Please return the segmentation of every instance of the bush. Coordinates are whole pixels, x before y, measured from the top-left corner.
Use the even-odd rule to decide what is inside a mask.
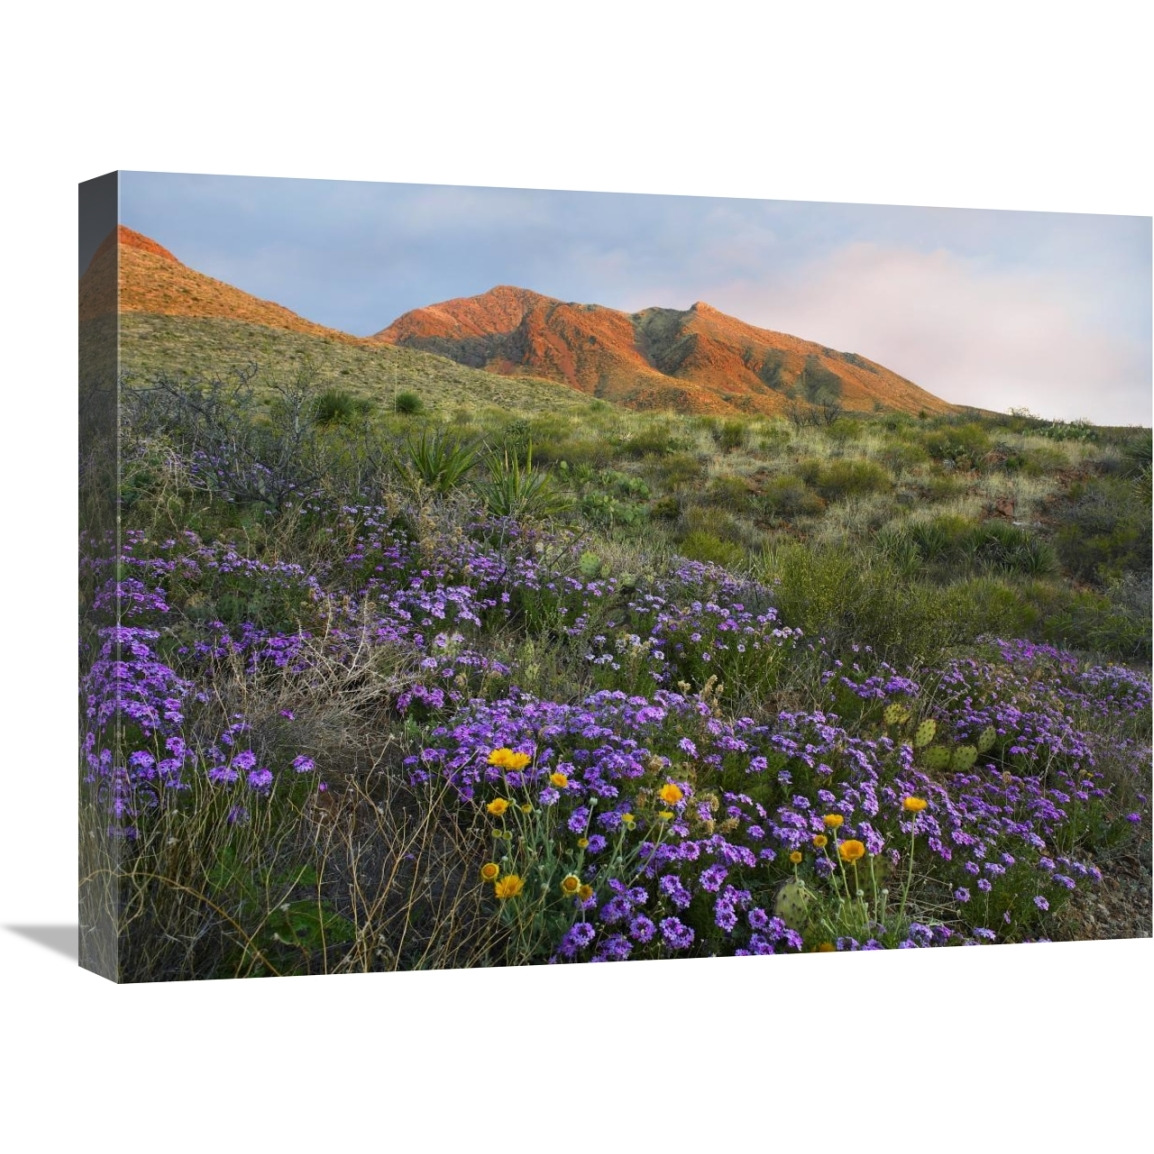
[[[711,430],[715,440],[720,448],[727,453],[745,447],[748,440],[748,429],[743,421],[730,419],[724,422],[719,426]]]
[[[745,511],[751,504],[753,496],[749,483],[743,478],[736,476],[719,476],[713,478],[707,489],[706,498],[709,504],[739,512]]]
[[[679,543],[678,550],[683,556],[690,560],[716,564],[729,568],[737,567],[744,559],[744,550],[734,542],[724,541],[715,535],[703,530],[693,530]]]
[[[837,460],[819,468],[813,484],[819,494],[829,502],[888,490],[892,483],[885,469],[873,462],[865,460]]]
[[[317,399],[314,410],[314,420],[319,425],[350,423],[363,409],[365,404],[346,391],[334,388],[325,390]]]
[[[924,445],[931,458],[938,461],[950,461],[957,468],[974,470],[980,467],[991,448],[990,438],[981,425],[972,422],[957,426],[948,426],[934,431],[925,436]]]
[[[775,477],[768,482],[761,497],[762,506],[767,514],[780,517],[813,516],[819,515],[825,508],[825,502],[807,487],[801,479],[794,476],[784,475]]]
[[[420,396],[415,393],[407,391],[395,395],[394,408],[397,413],[408,416],[414,416],[420,414],[424,409],[424,404]]]

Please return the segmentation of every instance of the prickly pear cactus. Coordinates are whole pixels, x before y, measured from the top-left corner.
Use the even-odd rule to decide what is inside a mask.
[[[996,738],[996,732],[994,726],[987,726],[978,737],[976,745],[978,753],[986,753],[993,745]]]
[[[814,894],[799,881],[788,881],[779,890],[775,899],[774,910],[775,915],[781,918],[789,928],[799,931],[803,929],[807,919],[809,903],[813,900]]]
[[[951,763],[951,752],[947,747],[938,745],[924,750],[920,757],[922,765],[928,770],[945,770]]]
[[[910,712],[907,707],[899,703],[893,703],[886,707],[883,715],[886,726],[895,726],[904,724],[910,717]]]
[[[926,719],[919,724],[915,733],[914,742],[915,748],[922,748],[928,745],[934,739],[936,732],[936,721],[932,719]]]
[[[956,772],[964,772],[973,767],[978,755],[977,747],[970,745],[955,747],[950,758],[950,768]]]

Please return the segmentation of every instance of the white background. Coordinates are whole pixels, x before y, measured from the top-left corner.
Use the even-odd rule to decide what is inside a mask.
[[[1130,1139],[1146,1119],[1152,941],[706,962],[115,988],[7,926],[75,924],[74,435],[76,183],[115,168],[1138,214],[1151,215],[1149,39],[1131,24],[1140,6],[1101,0],[1075,17],[1039,4],[817,4],[753,10],[726,0],[698,6],[587,1],[558,10],[535,4],[438,5],[429,17],[330,3],[304,14],[270,4],[99,4],[74,15],[24,6],[5,20],[3,320],[4,617],[0,941],[3,975],[1,1127],[22,1151],[81,1143],[96,1149],[162,1144],[172,1150],[339,1146],[527,1149],[777,1147],[790,1138],[825,1149],[1070,1149]]]

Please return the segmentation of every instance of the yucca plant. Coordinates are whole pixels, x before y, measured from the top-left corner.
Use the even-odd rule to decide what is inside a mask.
[[[477,462],[478,454],[475,447],[438,429],[431,432],[426,429],[417,437],[410,436],[405,443],[403,456],[398,457],[396,464],[399,473],[410,487],[416,487],[418,483],[441,495],[445,495],[461,484]]]
[[[529,442],[526,452],[525,465],[507,448],[500,454],[492,452],[487,459],[488,479],[477,483],[476,489],[487,511],[493,516],[510,518],[517,521],[545,518],[564,511],[571,505],[569,499],[556,491],[553,487],[549,475],[532,467],[532,446]]]

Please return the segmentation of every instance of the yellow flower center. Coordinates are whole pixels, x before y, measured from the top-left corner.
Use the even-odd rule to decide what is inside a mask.
[[[571,874],[563,878],[560,884],[562,890],[565,894],[570,895],[577,894],[581,887],[580,879],[575,875]]]
[[[497,863],[490,862],[485,864],[481,867],[480,874],[484,882],[494,882],[501,872]]]

